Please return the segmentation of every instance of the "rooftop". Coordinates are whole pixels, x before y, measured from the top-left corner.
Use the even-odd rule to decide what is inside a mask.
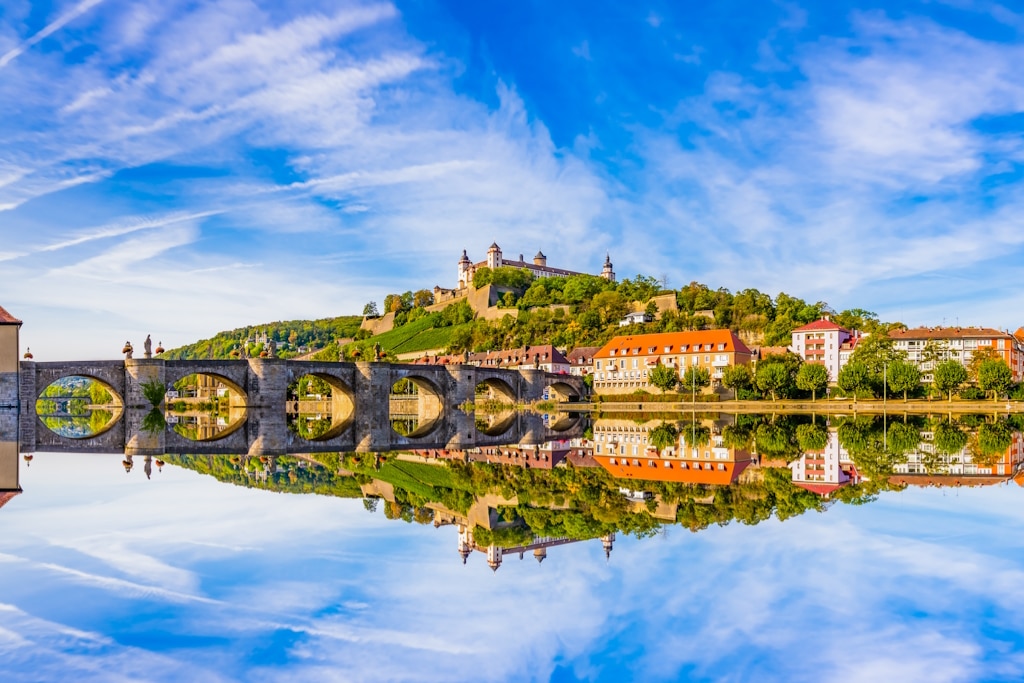
[[[686,469],[681,468],[683,460],[661,458],[648,453],[640,456],[614,456],[594,455],[594,459],[606,470],[616,478],[655,481],[668,481],[693,484],[720,485],[728,485],[735,482],[750,463],[750,460],[734,461],[716,461],[710,470],[699,466],[705,463],[687,462]],[[638,465],[623,465],[636,461]],[[723,465],[725,469],[719,469],[718,465]],[[648,466],[649,461],[654,464]],[[614,459],[616,464],[610,462]]]
[[[889,333],[890,338],[898,340],[960,339],[967,338],[1010,338],[1010,333],[991,328],[975,327],[920,327],[906,330],[894,330]]]
[[[14,317],[1,306],[0,307],[0,324],[15,324],[19,325],[22,324],[22,321]]]
[[[832,321],[826,318],[823,318],[818,320],[797,328],[792,331],[794,332],[815,331],[836,330],[848,333],[849,335],[849,331]]]
[[[605,358],[624,355],[660,355],[696,352],[693,347],[699,345],[712,347],[702,349],[701,352],[718,352],[722,351],[748,354],[752,353],[743,341],[728,329],[709,330],[622,336],[614,338],[594,354],[594,358]]]

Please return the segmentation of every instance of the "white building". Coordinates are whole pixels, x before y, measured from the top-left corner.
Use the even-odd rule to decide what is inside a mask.
[[[854,336],[850,331],[833,322],[826,317],[793,330],[790,350],[801,357],[805,362],[822,364],[827,368],[830,382],[836,383],[841,366],[840,353],[843,345]]]

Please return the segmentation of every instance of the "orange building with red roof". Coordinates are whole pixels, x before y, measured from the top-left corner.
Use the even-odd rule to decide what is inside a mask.
[[[659,363],[675,369],[681,377],[687,367],[700,367],[708,370],[712,379],[712,389],[720,384],[724,368],[739,364],[751,364],[755,354],[729,329],[708,330],[624,336],[614,338],[593,355],[594,392],[601,394],[624,394],[653,388],[648,381],[648,371]]]

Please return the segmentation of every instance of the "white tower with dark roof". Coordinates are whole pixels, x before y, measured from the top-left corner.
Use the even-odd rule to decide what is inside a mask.
[[[616,276],[613,270],[613,266],[610,258],[610,254],[606,254],[606,259],[601,272],[601,277],[613,282],[616,280]]]
[[[487,266],[493,270],[501,266],[503,261],[501,249],[496,243],[492,243],[487,253]]]

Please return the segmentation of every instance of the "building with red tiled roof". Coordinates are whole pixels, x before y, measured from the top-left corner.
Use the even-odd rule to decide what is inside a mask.
[[[540,345],[538,346],[527,346],[516,349],[486,352],[437,356],[425,356],[410,362],[420,365],[441,365],[464,364],[485,367],[508,369],[539,369],[554,373],[567,374],[570,370],[570,363],[559,350],[551,345]]]
[[[891,331],[888,336],[894,340],[894,348],[905,353],[910,361],[916,363],[922,371],[922,382],[933,382],[932,371],[936,363],[950,359],[957,360],[966,367],[970,362],[975,352],[983,349],[990,350],[1003,359],[1011,369],[1015,381],[1024,380],[1024,342],[1017,335],[991,328],[973,327],[921,327],[917,328]]]
[[[790,350],[801,357],[805,362],[821,364],[827,368],[830,382],[836,382],[839,372],[842,367],[840,355],[843,345],[856,335],[833,321],[827,316],[818,320],[794,329],[791,334],[791,343]]]
[[[22,321],[16,318],[12,315],[5,309],[0,305],[0,324],[5,325],[21,325]]]
[[[593,357],[600,349],[600,347],[577,347],[570,352],[566,357],[570,367],[570,374],[581,376],[585,376],[591,372],[593,367]]]
[[[712,389],[719,387],[724,368],[738,364],[750,364],[755,354],[729,329],[708,330],[624,336],[614,338],[594,354],[594,392],[602,394],[624,394],[653,388],[648,381],[648,371],[659,363],[675,369],[681,377],[687,367],[699,367],[707,369],[712,377]]]

